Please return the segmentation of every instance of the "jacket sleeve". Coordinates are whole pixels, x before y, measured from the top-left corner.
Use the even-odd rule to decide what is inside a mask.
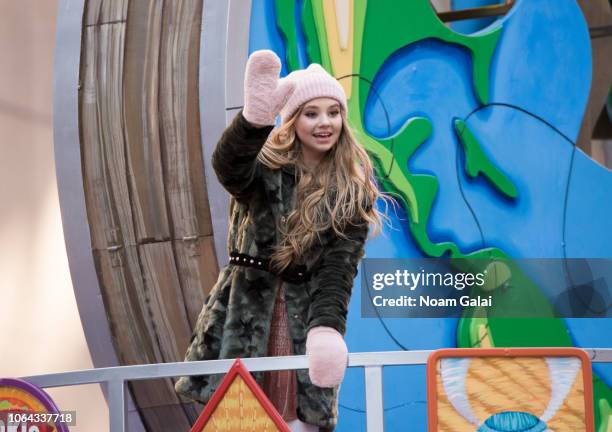
[[[313,286],[311,294],[311,304],[308,319],[308,330],[317,326],[325,326],[335,328],[340,334],[345,335],[346,325],[346,320],[354,279],[357,272],[357,267],[364,254],[364,244],[367,237],[369,226],[365,222],[359,225],[349,225],[345,231],[346,238],[336,237],[324,251],[319,262],[313,272]]]
[[[243,116],[241,111],[223,133],[212,155],[212,165],[220,182],[225,189],[239,201],[243,201],[250,195],[254,188],[258,177],[258,169],[257,155],[263,146],[273,127],[255,128]]]

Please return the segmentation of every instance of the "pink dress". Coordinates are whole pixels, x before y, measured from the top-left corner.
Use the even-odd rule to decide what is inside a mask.
[[[297,419],[296,406],[297,408],[297,386],[295,370],[282,370],[265,372],[263,390],[276,409],[286,422]],[[288,327],[288,317],[284,294],[284,283],[279,279],[279,287],[273,311],[268,347],[268,356],[287,356],[293,354],[292,343]]]

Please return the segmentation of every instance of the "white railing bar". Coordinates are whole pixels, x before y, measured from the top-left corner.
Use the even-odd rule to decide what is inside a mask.
[[[370,352],[353,353],[349,354],[349,367],[385,366],[400,365],[417,365],[426,364],[429,356],[433,351],[429,350],[413,350],[409,351]]]
[[[584,349],[587,353],[593,363],[608,362],[612,362],[612,349],[607,348],[605,349],[597,348],[595,349]]]
[[[227,372],[233,363],[234,359],[205,361],[155,364],[112,367],[25,377],[24,379],[40,387],[56,387],[96,383],[104,383],[107,387],[109,410],[109,424],[111,432],[127,432],[126,418],[127,402],[126,381],[192,375],[201,375]],[[383,378],[382,366],[405,365],[425,365],[428,357],[433,351],[427,350],[418,351],[375,352],[350,353],[348,367],[364,367],[366,404],[366,430],[384,431]],[[271,370],[305,369],[309,366],[307,356],[291,356],[289,357],[267,357],[243,359],[246,368],[252,372]],[[584,349],[593,362],[612,362],[612,349]]]
[[[26,377],[24,379],[40,387],[53,387],[88,384],[120,379],[125,380],[135,380],[161,378],[180,376],[226,373],[233,363],[234,359],[190,362],[184,362],[138,365],[110,367]],[[402,351],[398,352],[362,353],[349,353],[349,367],[360,367],[372,365],[424,364],[430,351]],[[307,356],[292,356],[290,357],[266,357],[242,359],[248,370],[252,372],[271,370],[303,369],[308,367]]]
[[[23,379],[43,388],[99,383],[114,380],[124,381],[222,373],[226,373],[233,363],[234,359],[191,362],[181,362],[111,367],[24,377]],[[429,354],[434,351],[416,351],[409,351],[349,353],[349,367],[408,365],[425,365]],[[290,357],[266,357],[242,359],[247,369],[251,372],[273,370],[304,369],[308,367],[307,356],[292,356]],[[584,349],[594,362],[612,362],[612,349]]]
[[[122,380],[126,381],[184,376],[226,373],[234,362],[234,358],[224,360],[216,360],[152,364],[110,367],[26,377],[22,378],[40,387],[55,387],[99,383],[112,380]],[[271,370],[296,369],[307,368],[307,356],[293,356],[291,357],[268,357],[241,359],[250,372],[256,371]]]
[[[365,386],[366,408],[366,430],[371,431],[378,431],[383,432],[384,428],[383,388],[382,371],[382,366],[365,366],[364,370],[365,374]]]

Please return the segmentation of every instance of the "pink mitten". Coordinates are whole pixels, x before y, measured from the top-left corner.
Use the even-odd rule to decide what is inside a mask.
[[[339,385],[343,378],[348,360],[348,352],[347,347],[341,334],[331,327],[318,326],[311,329],[307,334],[306,347],[306,353],[309,357],[309,375],[313,384],[320,387],[333,387]]]
[[[276,117],[295,89],[295,83],[284,80],[279,83],[279,75],[281,67],[280,58],[271,50],[259,50],[252,53],[247,61],[244,85],[244,101],[243,116],[250,123],[256,126],[274,125]]]

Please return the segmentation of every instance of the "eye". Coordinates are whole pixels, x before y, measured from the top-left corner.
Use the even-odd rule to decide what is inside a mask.
[[[309,118],[313,118],[316,117],[317,114],[314,112],[306,112],[304,115]]]
[[[337,110],[333,110],[335,111],[331,111],[329,114],[331,117],[335,117],[341,113]]]

